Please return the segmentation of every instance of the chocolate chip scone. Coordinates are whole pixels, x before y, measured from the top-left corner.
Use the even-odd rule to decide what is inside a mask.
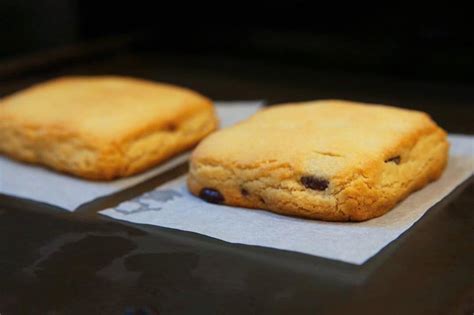
[[[391,209],[396,203],[440,176],[447,162],[449,144],[446,133],[432,121],[428,115],[422,112],[386,106],[364,104],[333,100],[326,100],[296,104],[288,104],[277,106],[261,111],[242,123],[214,133],[199,144],[192,155],[188,186],[192,193],[209,202],[252,208],[264,209],[283,214],[333,221],[362,221],[382,215]]]
[[[97,77],[64,77],[39,84],[0,100],[0,152],[19,160],[40,164],[85,178],[105,180],[131,175],[153,166],[178,153],[191,147],[216,128],[217,120],[211,100],[191,90],[170,85],[123,77],[109,76]]]

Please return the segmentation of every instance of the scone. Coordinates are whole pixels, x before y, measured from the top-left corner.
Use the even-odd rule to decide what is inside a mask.
[[[39,84],[0,100],[0,152],[18,160],[45,165],[54,169],[90,179],[107,180],[137,173],[157,164],[174,155],[193,146],[217,127],[217,121],[213,106],[209,99],[193,91],[180,87],[137,79],[113,76],[77,77],[63,77]]]
[[[433,122],[426,113],[379,105],[372,105],[333,100],[326,100],[295,104],[287,104],[263,110],[240,124],[214,133],[200,143],[192,154],[188,187],[193,194],[209,202],[252,208],[264,209],[283,214],[332,221],[362,221],[382,215],[391,209],[398,202],[414,191],[421,188],[440,176],[447,162],[449,144],[446,133]]]

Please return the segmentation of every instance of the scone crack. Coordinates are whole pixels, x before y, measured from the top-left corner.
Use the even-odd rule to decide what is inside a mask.
[[[336,157],[344,157],[344,155],[334,152],[325,151],[313,150],[314,153],[325,156]]]
[[[384,162],[386,163],[390,163],[390,162],[394,163],[398,165],[401,163],[401,156],[399,155],[395,155],[397,156],[394,156],[385,160]]]

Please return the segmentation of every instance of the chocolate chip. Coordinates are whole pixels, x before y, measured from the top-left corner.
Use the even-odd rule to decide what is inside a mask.
[[[176,124],[169,122],[171,123],[166,124],[162,129],[165,131],[172,132],[176,131],[178,128]]]
[[[224,202],[224,198],[222,194],[217,190],[210,188],[204,188],[200,191],[199,196],[200,198],[210,203],[213,203],[218,204]]]
[[[305,187],[310,189],[323,191],[324,190],[328,187],[329,183],[326,179],[321,178],[313,176],[302,176],[300,180],[301,182]]]
[[[266,203],[264,199],[262,198],[264,197],[259,197],[259,199],[264,205]]]
[[[390,158],[386,160],[385,159],[385,163],[392,162],[396,164],[400,164],[401,160],[401,157],[400,156],[396,156],[391,158]]]
[[[250,193],[245,188],[241,188],[241,191],[240,191],[243,196],[245,197],[249,196]]]

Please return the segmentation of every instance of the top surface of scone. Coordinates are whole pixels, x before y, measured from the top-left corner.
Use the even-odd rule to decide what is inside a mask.
[[[385,160],[400,154],[397,149],[402,141],[411,141],[403,136],[413,135],[417,130],[421,131],[432,124],[426,113],[385,106],[370,106],[341,101],[322,101],[312,103],[293,105],[280,105],[261,111],[246,121],[234,127],[223,130],[216,134],[212,135],[201,144],[194,154],[195,159],[209,160],[209,162],[218,157],[220,163],[239,164],[251,166],[274,161],[291,164],[293,168],[302,173],[315,174],[322,176],[332,176],[345,167],[353,167],[354,163],[365,162],[370,159]]]
[[[212,134],[197,147],[192,156],[191,171],[188,184],[192,192],[197,195],[204,188],[216,189],[222,194],[226,204],[267,209],[278,212],[331,220],[362,220],[382,214],[408,193],[420,187],[439,175],[446,161],[448,147],[445,133],[425,113],[381,105],[372,105],[333,100],[325,100],[305,103],[280,105],[261,111],[242,123]]]
[[[199,110],[211,106],[210,100],[191,90],[171,85],[132,78],[113,76],[78,76],[59,78],[42,83],[14,94],[0,101],[0,114],[3,119],[15,119],[30,125],[49,126],[72,130],[79,133],[90,134],[97,140],[103,139],[107,140],[125,137],[132,137],[150,128],[154,129],[164,127],[168,124],[173,124]]]
[[[217,119],[211,100],[193,91],[180,87],[131,78],[114,76],[84,77],[65,77],[38,84],[0,100],[0,152],[23,161],[45,165],[61,171],[92,179],[111,179],[140,172],[184,150],[189,149],[217,127]]]

